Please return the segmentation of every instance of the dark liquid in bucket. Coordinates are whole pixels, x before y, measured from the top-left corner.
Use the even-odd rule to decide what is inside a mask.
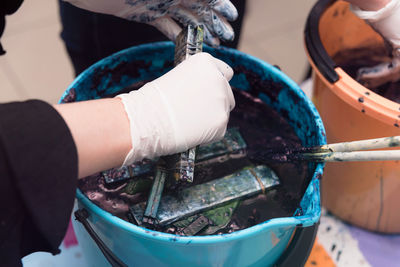
[[[383,47],[370,47],[368,48],[362,48],[352,49],[341,51],[334,56],[333,59],[337,65],[343,69],[346,73],[356,80],[358,70],[363,67],[372,67],[381,63],[390,61],[386,51]],[[396,82],[389,82],[377,87],[367,88],[386,98],[395,102],[400,103],[400,90],[397,88],[400,88],[400,81]]]
[[[228,207],[224,216],[229,216],[230,220],[219,227],[213,234],[228,233],[255,225],[272,218],[293,216],[299,206],[300,201],[310,180],[307,164],[301,163],[268,164],[268,166],[275,171],[280,180],[280,185],[256,196],[246,199],[242,199],[232,213],[232,207]],[[248,156],[261,149],[280,148],[284,146],[295,147],[300,147],[300,141],[290,126],[283,117],[259,99],[254,97],[250,94],[239,90],[234,90],[236,105],[230,116],[229,127],[237,127],[246,143]],[[94,203],[109,212],[127,221],[129,206],[147,200],[149,192],[130,195],[123,192],[127,182],[121,182],[111,185],[106,185],[104,179],[101,175],[95,175],[79,180],[79,187]],[[217,163],[195,167],[194,184],[199,184],[231,174],[253,164],[247,157],[239,159],[234,159],[221,163]],[[175,226],[168,226],[156,230],[172,233],[178,233],[182,230]],[[162,195],[174,194],[166,188]]]

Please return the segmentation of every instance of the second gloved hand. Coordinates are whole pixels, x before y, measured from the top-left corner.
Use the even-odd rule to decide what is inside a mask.
[[[386,6],[376,11],[363,10],[356,6],[352,5],[351,10],[360,18],[368,22],[384,39],[391,47],[392,51],[391,52],[393,57],[391,62],[385,62],[376,66],[362,68],[358,71],[357,80],[369,88],[375,88],[388,82],[397,82],[400,78],[400,0],[391,0]]]
[[[232,21],[236,19],[238,15],[237,11],[233,4],[228,0],[63,0],[79,7],[94,12],[108,14],[116,16],[133,21],[149,24],[157,28],[170,39],[174,40],[181,30],[180,26],[175,22],[177,21],[186,26],[189,24],[201,24],[205,26],[205,32],[204,41],[213,46],[219,46],[219,39],[230,41],[234,39],[234,33],[232,27],[227,21]]]
[[[150,158],[177,153],[204,143],[208,143],[222,139],[225,133],[230,111],[234,108],[235,102],[229,82],[233,75],[233,71],[228,65],[206,53],[199,53],[189,58],[161,77],[148,83],[138,90],[125,94],[117,95],[121,98],[130,122],[132,147],[123,164],[128,165],[145,158]]]
[[[400,56],[400,0],[391,0],[387,5],[380,9],[376,11],[369,11],[363,10],[357,7],[358,6],[351,5],[351,10],[360,18],[365,20],[378,32],[382,35],[385,40],[389,42],[393,49],[393,56]]]

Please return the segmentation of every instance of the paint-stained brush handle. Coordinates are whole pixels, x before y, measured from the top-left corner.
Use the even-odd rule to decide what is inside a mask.
[[[250,157],[254,160],[261,162],[287,162],[306,161],[323,162],[346,161],[373,161],[396,160],[400,160],[400,150],[370,151],[358,151],[361,150],[367,150],[394,147],[400,146],[400,136],[394,136],[381,138],[339,143],[307,148],[284,148],[279,150],[273,149],[268,149],[258,152]]]
[[[388,150],[386,151],[364,151],[342,152],[338,152],[316,153],[308,153],[300,154],[298,158],[300,160],[306,161],[323,162],[333,162],[356,161],[379,161],[396,160],[400,160],[400,150]]]
[[[400,136],[391,136],[393,137],[388,137],[372,139],[368,139],[364,140],[348,142],[337,143],[326,145],[320,146],[321,150],[328,150],[334,152],[346,152],[362,150],[378,149],[392,147],[396,147],[400,146]]]

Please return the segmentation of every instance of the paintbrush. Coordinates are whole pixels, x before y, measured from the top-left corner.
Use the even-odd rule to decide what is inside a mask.
[[[283,162],[309,161],[318,162],[331,162],[354,161],[373,161],[396,160],[400,160],[400,150],[385,150],[377,151],[371,149],[379,149],[400,146],[400,136],[394,136],[381,138],[330,144],[306,148],[306,147],[297,148],[267,149],[257,152],[250,156],[252,160],[265,163],[266,162],[274,163]],[[373,150],[371,151],[358,151],[360,150]]]

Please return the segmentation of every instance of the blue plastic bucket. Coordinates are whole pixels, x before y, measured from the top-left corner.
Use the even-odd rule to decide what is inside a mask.
[[[291,241],[296,228],[305,228],[315,226],[320,216],[320,179],[323,169],[323,164],[311,164],[312,178],[302,199],[299,209],[292,217],[276,218],[252,227],[229,234],[221,235],[186,237],[153,231],[133,225],[103,210],[91,202],[81,191],[77,190],[77,209],[87,209],[89,224],[108,248],[128,266],[271,266],[280,258]],[[98,98],[115,93],[136,82],[152,80],[172,68],[174,45],[170,42],[160,42],[133,47],[119,52],[96,63],[76,78],[64,94],[60,102],[79,101]],[[269,94],[260,93],[259,97],[268,105],[272,107],[285,117],[305,146],[326,144],[325,133],[321,119],[314,106],[297,85],[278,69],[258,59],[233,49],[213,49],[206,46],[204,50],[223,60],[233,67],[250,71],[252,79],[280,84],[280,91]],[[82,225],[74,220],[74,228],[79,242],[90,266],[110,266]],[[248,90],[250,86],[249,75],[244,73],[237,73],[231,81],[231,85],[242,90]]]

